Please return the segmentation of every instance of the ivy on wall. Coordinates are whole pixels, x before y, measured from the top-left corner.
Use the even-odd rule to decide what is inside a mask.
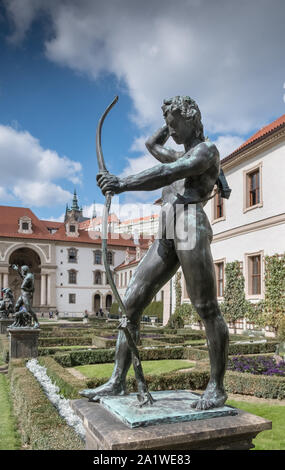
[[[248,314],[251,309],[251,303],[245,299],[245,280],[242,272],[240,268],[240,261],[235,261],[226,264],[225,271],[226,281],[225,285],[224,300],[220,305],[221,310],[225,318],[229,322],[235,322],[239,319],[248,317]]]
[[[263,316],[264,324],[273,327],[276,333],[283,326],[283,330],[285,327],[284,323],[285,311],[285,254],[281,255],[265,256],[265,296],[263,304]]]
[[[182,294],[181,275],[181,272],[179,271],[177,271],[175,278],[175,285],[176,303],[176,308],[180,307],[181,304]]]

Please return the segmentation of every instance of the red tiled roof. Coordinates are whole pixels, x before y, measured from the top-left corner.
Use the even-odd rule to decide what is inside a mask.
[[[132,223],[140,222],[141,221],[145,221],[158,218],[158,214],[154,214],[144,217],[134,219],[130,219],[125,221],[120,222],[120,225],[128,225]]]
[[[79,237],[71,237],[66,235],[65,226],[63,222],[44,221],[39,219],[30,209],[26,208],[6,206],[0,206],[0,237],[18,238],[27,239],[37,239],[55,241],[61,241],[81,243],[93,243],[97,245],[101,245],[100,232],[96,232],[95,237],[91,238],[88,231],[79,229]],[[133,239],[124,237],[120,234],[115,234],[110,233],[108,236],[108,244],[111,246],[135,247]],[[31,218],[33,234],[18,233],[19,219],[24,216]],[[48,228],[57,228],[56,232],[52,234],[49,232]]]
[[[126,267],[133,266],[137,264],[141,261],[141,258],[138,260],[135,259],[130,261],[129,263],[125,264],[125,262],[122,263],[115,268],[115,271],[126,268]]]
[[[102,217],[97,217],[95,218],[86,220],[80,223],[79,226],[82,229],[87,229],[91,226],[92,227],[102,224]],[[119,222],[119,220],[115,213],[113,213],[108,216],[108,222]]]
[[[267,125],[262,128],[248,139],[239,147],[233,152],[226,157],[221,161],[222,164],[227,162],[246,148],[265,138],[273,133],[283,127],[285,127],[285,114],[280,117],[271,123]]]

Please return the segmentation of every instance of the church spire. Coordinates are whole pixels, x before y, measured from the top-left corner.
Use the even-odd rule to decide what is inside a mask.
[[[97,216],[96,210],[95,199],[93,203],[92,215],[92,219],[96,218]]]
[[[76,189],[74,189],[74,194],[72,203],[71,210],[80,210],[79,208],[77,195],[76,193]]]

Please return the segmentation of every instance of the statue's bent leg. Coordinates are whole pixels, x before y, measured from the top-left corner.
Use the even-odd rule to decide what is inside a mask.
[[[19,312],[19,311],[21,307],[24,303],[22,296],[22,294],[18,299],[15,306],[15,320],[11,327],[16,327],[21,326],[21,321],[20,323],[21,316]]]
[[[32,321],[33,319],[34,325],[33,323],[33,328],[38,328],[39,326],[39,324],[37,316],[35,312],[33,311],[32,307],[33,295],[27,292],[23,296],[24,305],[28,314],[30,314]]]
[[[195,246],[192,250],[184,251],[177,250],[178,255],[182,268],[186,283],[187,290],[192,303],[203,322],[205,327],[207,338],[211,370],[210,380],[204,393],[200,399],[194,402],[192,406],[198,409],[207,409],[222,406],[225,402],[227,398],[223,385],[223,381],[227,363],[229,334],[228,329],[220,310],[217,299],[216,283],[216,279],[213,261],[210,248],[211,236],[211,231],[208,220],[202,208],[198,208],[196,216],[196,242]]]
[[[128,328],[136,345],[139,340],[139,328],[141,315],[146,307],[151,301],[155,295],[168,280],[172,277],[179,267],[179,262],[174,249],[173,243],[169,242],[164,243],[159,240],[156,240],[138,266],[128,286],[124,299],[124,303],[128,319]],[[132,355],[124,332],[120,330],[117,338],[114,369],[111,377],[107,383],[95,389],[90,389],[84,390],[79,393],[93,401],[98,401],[101,396],[116,395],[126,394],[126,376],[132,362]]]

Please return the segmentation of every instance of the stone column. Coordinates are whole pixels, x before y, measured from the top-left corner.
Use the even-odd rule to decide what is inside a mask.
[[[45,306],[46,304],[46,276],[45,274],[41,274],[41,306]]]
[[[47,276],[47,303],[50,307],[51,303],[51,276],[49,273]]]
[[[8,273],[4,273],[3,276],[3,288],[7,288],[8,286]]]

